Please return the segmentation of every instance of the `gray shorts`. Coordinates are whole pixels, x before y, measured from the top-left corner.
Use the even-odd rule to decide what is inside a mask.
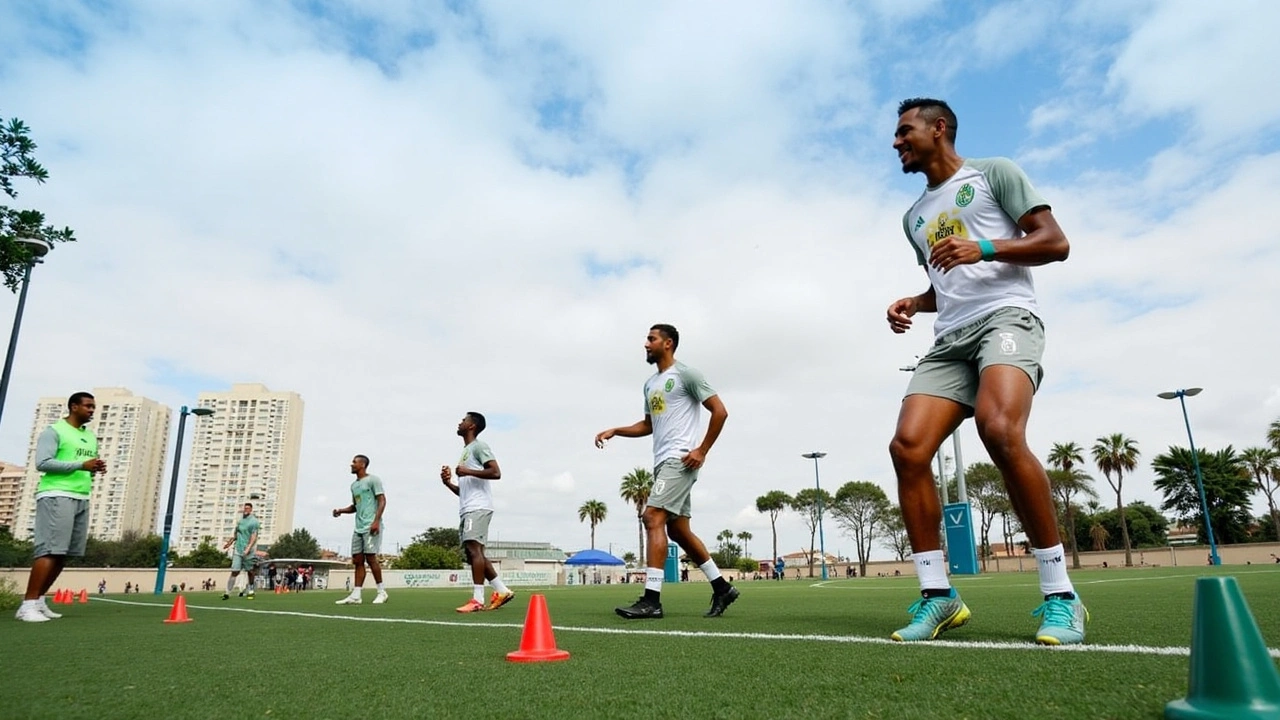
[[[253,568],[258,564],[258,558],[254,555],[245,556],[238,553],[233,553],[231,567],[231,572],[238,572],[242,570],[248,572],[252,572]]]
[[[1043,323],[1031,312],[1022,308],[1006,307],[940,336],[926,355],[918,363],[905,395],[921,394],[945,398],[966,406],[968,415],[972,415],[976,403],[980,373],[991,365],[1010,365],[1022,369],[1030,379],[1034,389],[1038,389],[1043,376],[1041,363],[1045,341]]]
[[[698,470],[686,468],[678,458],[670,458],[657,465],[654,471],[654,480],[647,505],[651,507],[662,509],[677,516],[690,517],[691,511],[691,491],[698,478]]]
[[[37,498],[34,538],[33,557],[40,557],[49,555],[62,556],[83,556],[85,552],[89,519],[89,500],[55,496]]]
[[[493,514],[493,510],[478,510],[462,513],[460,521],[460,542],[465,543],[469,541],[477,542],[481,545],[487,545],[487,538],[490,522]]]
[[[373,534],[368,531],[361,533],[352,533],[351,552],[353,556],[357,554],[376,555],[380,553],[381,541],[385,528],[380,527],[379,533]]]

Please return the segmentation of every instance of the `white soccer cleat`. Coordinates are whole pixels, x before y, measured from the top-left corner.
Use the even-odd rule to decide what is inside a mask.
[[[40,612],[38,607],[24,605],[19,607],[15,615],[16,620],[27,622],[48,622],[50,619]]]
[[[387,593],[383,592],[379,592],[375,597],[372,602],[372,604],[382,604],[387,603],[388,597]]]
[[[362,603],[362,598],[357,595],[352,595],[335,602],[335,604],[342,605],[357,605]]]
[[[42,598],[36,605],[36,609],[46,618],[51,620],[63,617],[62,614],[53,611]]]

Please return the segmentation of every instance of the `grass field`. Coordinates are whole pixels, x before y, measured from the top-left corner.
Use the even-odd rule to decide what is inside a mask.
[[[669,585],[663,593],[665,620],[624,622],[611,608],[634,600],[641,588],[627,585],[544,588],[559,647],[573,653],[565,663],[514,664],[504,657],[518,646],[531,589],[500,611],[463,616],[452,611],[468,597],[465,590],[393,590],[387,605],[335,606],[341,591],[280,595],[261,593],[253,602],[204,592],[187,595],[193,623],[164,625],[174,596],[109,596],[83,604],[53,606],[66,616],[50,623],[0,622],[0,714],[5,718],[197,718],[282,717],[357,718],[461,717],[478,718],[576,717],[643,718],[773,717],[912,718],[1160,718],[1165,702],[1186,695],[1194,577],[1213,571],[1237,577],[1270,647],[1280,644],[1280,568],[1253,566],[1228,568],[1162,568],[1077,572],[1072,576],[1093,617],[1085,652],[1030,646],[1037,621],[1029,614],[1039,601],[1034,573],[958,578],[956,584],[975,614],[972,622],[935,643],[906,646],[885,641],[917,594],[914,578],[740,583],[742,597],[721,619],[702,618],[710,593],[706,583]]]

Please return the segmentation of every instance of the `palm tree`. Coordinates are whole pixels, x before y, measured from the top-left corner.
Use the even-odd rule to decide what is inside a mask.
[[[1083,450],[1079,445],[1073,442],[1066,443],[1054,443],[1048,457],[1048,462],[1051,466],[1070,473],[1076,465],[1084,463]]]
[[[637,467],[623,477],[620,487],[620,496],[627,502],[635,505],[638,528],[639,550],[639,566],[645,566],[646,540],[643,513],[648,501],[654,481],[652,473],[644,467]]]
[[[731,542],[734,537],[734,532],[728,528],[719,532],[716,537],[717,541],[720,543],[718,548],[719,552],[723,554],[726,548],[727,543]]]
[[[591,548],[595,549],[595,530],[597,525],[604,520],[607,514],[607,507],[604,502],[592,499],[584,502],[578,510],[578,515],[580,522],[586,521],[590,521],[591,539]]]
[[[757,498],[756,506],[759,513],[769,513],[772,533],[772,553],[770,558],[771,562],[778,557],[776,525],[777,516],[789,506],[791,499],[787,493],[775,489]]]
[[[1089,534],[1092,541],[1094,551],[1104,551],[1106,548],[1106,543],[1110,536],[1109,533],[1101,523],[1095,522],[1090,528]]]
[[[1280,453],[1280,419],[1277,419],[1270,424],[1267,434],[1267,442]]]
[[[1073,568],[1080,569],[1080,564],[1076,537],[1075,516],[1076,505],[1072,499],[1077,494],[1096,499],[1097,494],[1092,485],[1092,478],[1081,470],[1056,468],[1048,471],[1047,475],[1050,483],[1050,488],[1055,498],[1059,503],[1066,520],[1067,535],[1070,540]],[[1052,454],[1049,462],[1054,462]]]
[[[747,542],[753,538],[753,534],[748,531],[742,531],[736,534],[737,539],[741,540],[743,544],[742,549],[742,556],[746,558],[750,558],[747,548]]]
[[[1125,472],[1132,472],[1137,466],[1137,460],[1140,454],[1136,441],[1121,434],[1118,433],[1098,438],[1091,451],[1095,463],[1102,472],[1116,495],[1117,508],[1125,556],[1125,567],[1132,567],[1131,545],[1127,525],[1127,518],[1122,498],[1123,477]]]
[[[1277,538],[1280,538],[1280,517],[1277,512],[1274,496],[1276,488],[1275,482],[1280,479],[1280,451],[1271,448],[1259,447],[1252,447],[1242,450],[1240,457],[1252,476],[1258,489],[1263,493],[1267,500],[1271,519],[1276,530]]]

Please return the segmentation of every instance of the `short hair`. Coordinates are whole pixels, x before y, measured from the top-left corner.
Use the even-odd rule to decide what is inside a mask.
[[[664,338],[671,340],[673,345],[673,351],[678,348],[679,340],[679,332],[673,325],[660,323],[652,326],[651,330],[657,331],[662,334]]]
[[[243,504],[251,509],[254,507],[252,502],[247,502]]]
[[[931,98],[911,98],[902,101],[899,105],[898,112],[899,116],[912,109],[919,109],[921,117],[931,124],[941,117],[947,122],[947,137],[954,146],[956,140],[958,121],[954,112],[945,101]]]
[[[475,425],[477,434],[483,432],[486,427],[486,420],[483,414],[473,411],[468,411],[467,415]]]
[[[370,460],[367,455],[358,454],[354,456],[357,459],[363,460],[366,470],[370,464]]]
[[[67,403],[68,409],[69,411],[74,406],[82,404],[83,401],[87,399],[94,399],[94,396],[90,393],[81,391],[83,392],[77,392],[70,396]]]

